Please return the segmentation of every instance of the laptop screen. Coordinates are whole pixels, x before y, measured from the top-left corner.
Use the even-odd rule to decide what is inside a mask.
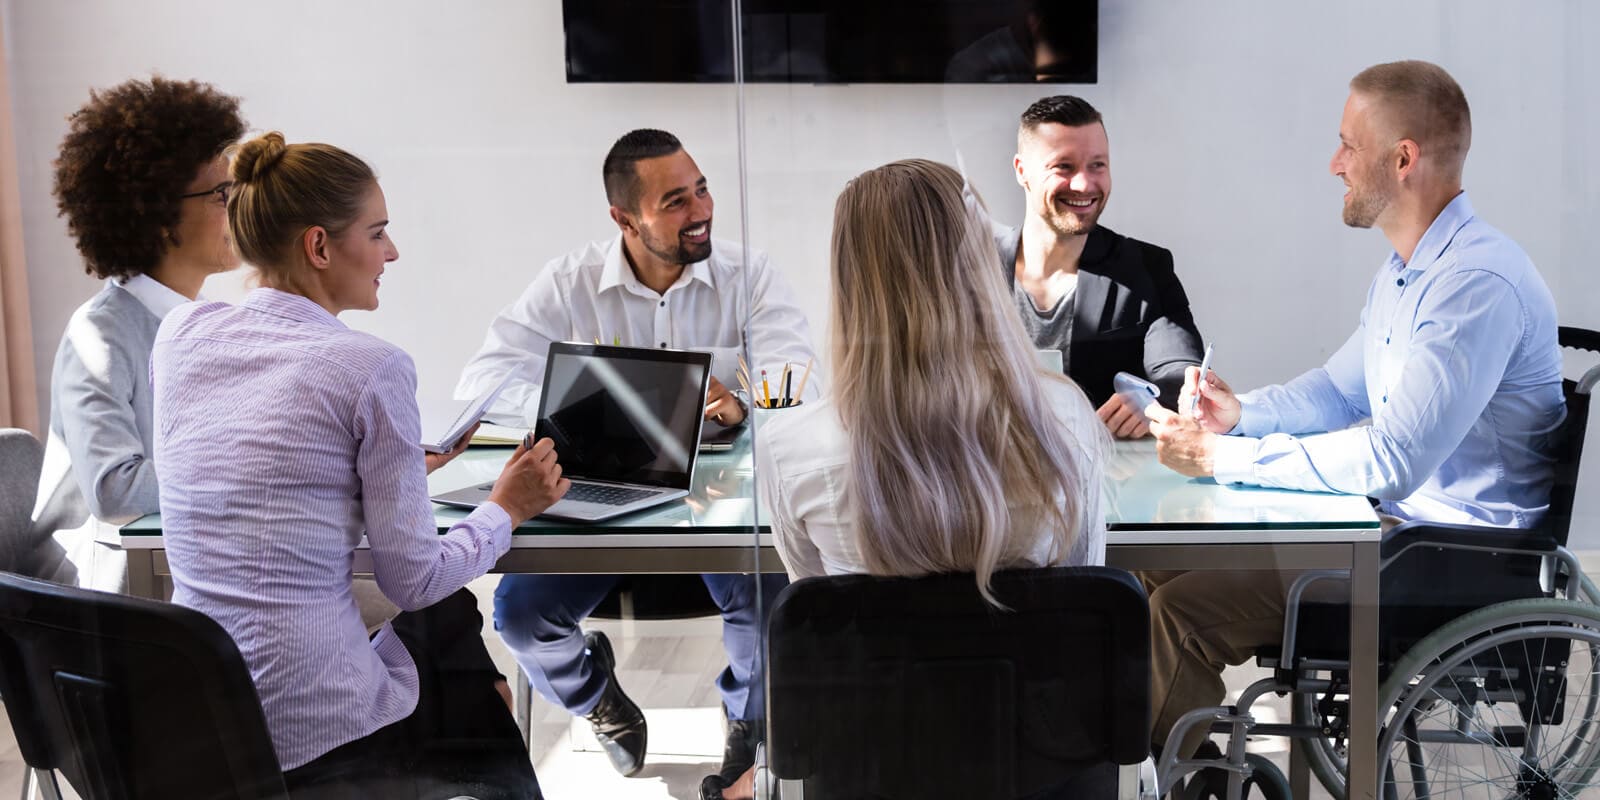
[[[552,438],[564,476],[688,489],[702,422],[711,357],[709,353],[553,343],[549,352],[535,436]]]

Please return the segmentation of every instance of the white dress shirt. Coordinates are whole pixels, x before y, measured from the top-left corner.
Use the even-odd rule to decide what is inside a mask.
[[[790,410],[770,412],[759,421],[755,451],[760,495],[769,515],[774,542],[791,580],[824,575],[864,574],[869,572],[861,553],[850,491],[850,443],[831,398]],[[1081,477],[1086,488],[1078,511],[1080,534],[1064,559],[1051,553],[1054,543],[1047,529],[1036,530],[1037,543],[1028,561],[1035,566],[1104,565],[1106,540],[1104,508],[1104,464],[1110,453],[1102,448],[1105,438],[1100,432],[1103,427],[1083,393],[1075,387],[1047,379],[1043,384],[1056,415],[1070,440],[1077,440]]]
[[[593,242],[549,263],[528,288],[493,320],[481,348],[465,367],[454,393],[457,399],[470,400],[491,389],[508,371],[516,373],[487,415],[492,422],[532,426],[537,420],[539,398],[549,344],[560,341],[619,343],[625,346],[700,350],[713,354],[712,375],[732,391],[741,390],[736,375],[739,353],[745,353],[758,391],[762,370],[766,370],[774,392],[786,362],[799,373],[813,356],[808,323],[794,302],[787,286],[760,251],[750,250],[751,262],[746,268],[739,244],[715,239],[710,258],[687,266],[678,281],[659,294],[641,283],[624,257],[621,234],[608,241]],[[807,385],[807,396],[818,397],[824,387],[820,365],[815,365]]]

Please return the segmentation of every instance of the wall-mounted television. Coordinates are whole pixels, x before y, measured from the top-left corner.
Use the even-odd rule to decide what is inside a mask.
[[[1096,83],[1098,0],[742,0],[740,11],[745,81],[770,83]],[[733,0],[563,0],[568,82],[730,82],[734,79]]]

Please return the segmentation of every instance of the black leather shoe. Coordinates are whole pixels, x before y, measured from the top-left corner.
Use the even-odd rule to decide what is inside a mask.
[[[754,722],[742,720],[727,720],[727,734],[721,770],[717,773],[705,776],[700,786],[700,800],[723,800],[722,790],[731,786],[755,764],[756,738],[760,727]]]
[[[720,774],[712,774],[704,777],[700,787],[699,800],[724,800],[722,790],[728,788],[731,784],[724,781]]]
[[[729,720],[722,765],[718,775],[722,778],[725,785],[733,785],[755,762],[756,738],[756,726],[751,721],[739,720]]]
[[[594,631],[585,634],[585,643],[592,659],[592,667],[605,675],[606,685],[598,702],[586,717],[592,724],[594,734],[616,770],[624,776],[630,777],[638,773],[644,765],[647,743],[647,722],[641,710],[623,691],[615,675],[615,656],[608,639],[603,632]]]

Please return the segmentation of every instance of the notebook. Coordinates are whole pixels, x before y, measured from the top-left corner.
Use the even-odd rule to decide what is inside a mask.
[[[565,477],[573,482],[568,494],[540,517],[596,522],[687,496],[698,450],[712,355],[704,352],[606,346],[563,342],[550,345],[533,438],[551,437]],[[475,507],[487,499],[494,485],[487,483],[433,496],[435,502],[460,507]]]
[[[512,378],[513,372],[508,372],[495,386],[461,408],[456,418],[443,431],[424,435],[421,445],[427,453],[450,453],[453,447],[472,426],[480,421]]]

